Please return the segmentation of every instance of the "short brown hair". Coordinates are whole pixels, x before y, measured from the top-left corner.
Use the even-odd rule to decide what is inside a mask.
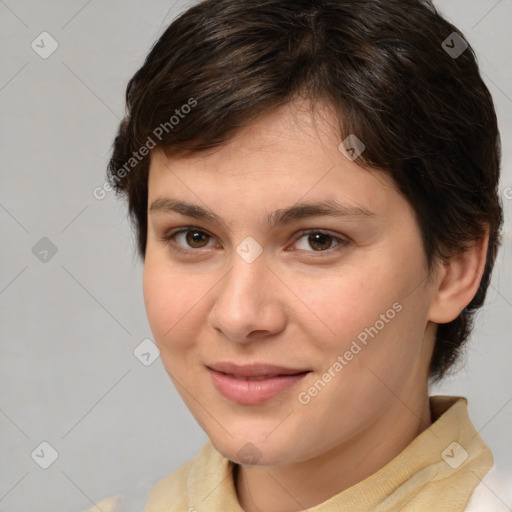
[[[490,236],[485,271],[474,299],[453,322],[438,325],[430,372],[432,381],[440,380],[455,361],[472,328],[473,314],[484,302],[499,243],[503,212],[498,194],[500,146],[496,115],[491,96],[480,76],[474,52],[469,44],[458,56],[448,49],[466,44],[460,32],[439,14],[429,0],[204,0],[183,13],[164,32],[128,84],[126,92],[127,114],[116,137],[108,170],[109,180],[119,194],[126,194],[137,235],[140,255],[144,258],[147,237],[148,177],[150,158],[139,158],[151,148],[160,147],[170,156],[215,147],[226,142],[257,117],[300,96],[329,102],[340,116],[340,142],[353,133],[367,146],[360,158],[361,164],[390,174],[417,214],[429,269],[438,258],[448,258],[482,236],[488,227]]]

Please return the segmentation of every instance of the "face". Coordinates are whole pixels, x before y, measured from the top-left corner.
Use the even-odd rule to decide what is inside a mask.
[[[340,152],[335,119],[327,108],[313,116],[308,109],[292,103],[258,119],[222,148],[186,157],[169,159],[160,152],[152,153],[149,178],[148,240],[144,268],[144,295],[148,317],[164,365],[186,405],[222,455],[240,463],[283,464],[309,460],[349,443],[383,416],[400,398],[406,401],[425,388],[433,336],[425,335],[433,292],[429,287],[421,234],[412,208],[387,174],[363,168]]]

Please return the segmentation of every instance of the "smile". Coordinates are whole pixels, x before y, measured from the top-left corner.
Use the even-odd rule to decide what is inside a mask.
[[[284,368],[272,365],[265,365],[259,364],[242,366],[238,366],[231,363],[219,363],[207,367],[211,377],[213,385],[220,394],[232,402],[242,405],[256,405],[261,404],[286,391],[294,386],[308,374],[310,370]]]

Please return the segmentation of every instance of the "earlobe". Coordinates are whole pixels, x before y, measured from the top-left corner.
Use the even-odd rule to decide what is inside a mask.
[[[458,253],[448,260],[440,264],[443,268],[439,269],[439,276],[429,312],[429,320],[436,323],[447,323],[453,321],[471,301],[478,290],[485,267],[489,237],[487,228],[485,234],[465,250]]]

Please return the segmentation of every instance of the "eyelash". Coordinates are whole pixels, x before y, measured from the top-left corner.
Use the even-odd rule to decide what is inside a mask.
[[[174,240],[177,235],[191,231],[195,231],[203,234],[211,238],[215,238],[205,230],[192,226],[187,226],[172,231],[164,235],[161,240],[165,241],[172,251],[182,254],[191,254],[195,252],[198,252],[205,248],[192,249],[187,249],[175,244]],[[347,239],[338,237],[326,231],[318,229],[311,229],[298,232],[300,236],[295,240],[294,245],[305,236],[315,233],[329,236],[339,244],[334,247],[324,250],[315,251],[311,250],[312,251],[297,250],[300,252],[312,253],[315,257],[324,257],[322,253],[329,253],[326,255],[332,255],[333,252],[345,246],[350,242]]]

